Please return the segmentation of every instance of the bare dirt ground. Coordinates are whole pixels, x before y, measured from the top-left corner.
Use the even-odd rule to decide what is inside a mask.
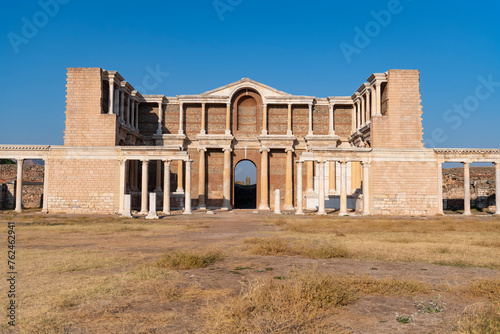
[[[227,332],[274,333],[427,333],[475,332],[462,325],[465,317],[476,309],[497,303],[495,295],[500,289],[500,219],[494,216],[417,218],[413,219],[372,217],[366,218],[306,215],[302,217],[256,213],[251,210],[238,210],[210,215],[198,212],[190,216],[174,215],[155,221],[102,216],[43,215],[34,211],[17,215],[9,211],[0,214],[2,225],[2,251],[7,258],[6,222],[16,222],[17,304],[17,325],[14,330],[4,319],[0,326],[1,332],[42,333],[223,333]],[[310,320],[322,326],[268,327],[256,323],[253,308],[245,313],[255,324],[236,327],[217,327],[222,323],[240,321],[235,311],[223,312],[241,301],[266,278],[279,282],[291,280],[297,272],[325,274],[365,282],[353,285],[359,288],[354,299],[345,305],[323,307],[320,316]],[[185,251],[202,252],[216,249],[224,258],[205,267],[188,269],[162,268],[157,262],[166,254]],[[307,247],[342,247],[341,256],[315,255]],[[427,303],[439,299],[440,313],[420,313],[415,303]],[[254,246],[266,241],[272,246],[283,240],[288,243],[285,249],[260,250]],[[390,281],[398,288],[381,291],[367,286]],[[415,318],[406,325],[397,321],[396,314]],[[399,289],[405,281],[411,281],[412,288]],[[1,294],[2,305],[7,305],[6,291]],[[493,326],[498,319],[493,316]],[[288,323],[295,321],[291,315]]]

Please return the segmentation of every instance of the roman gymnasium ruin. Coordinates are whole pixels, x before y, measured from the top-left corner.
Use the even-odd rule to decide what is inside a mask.
[[[17,163],[17,179],[13,196],[16,212],[22,211],[23,177],[23,160],[40,159],[44,161],[42,212],[52,213],[145,215],[157,209],[165,216],[177,211],[188,215],[194,210],[232,209],[242,207],[235,176],[235,169],[241,161],[251,162],[255,167],[256,187],[252,195],[255,210],[283,210],[300,214],[315,212],[320,215],[331,213],[342,215],[402,215],[423,216],[443,214],[443,162],[463,163],[464,172],[464,215],[471,215],[469,164],[479,162],[495,163],[496,194],[500,188],[500,149],[430,149],[424,148],[419,70],[390,70],[385,73],[374,73],[350,96],[315,97],[291,95],[247,78],[198,95],[142,95],[117,72],[94,68],[68,68],[67,75],[66,116],[64,142],[63,146],[15,145],[0,145],[0,159],[14,159]],[[496,196],[496,214],[500,214],[500,196]]]

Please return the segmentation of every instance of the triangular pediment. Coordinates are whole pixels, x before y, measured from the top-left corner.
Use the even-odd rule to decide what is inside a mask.
[[[216,89],[200,94],[203,96],[219,97],[224,96],[232,96],[236,92],[242,89],[253,89],[257,91],[261,96],[266,97],[288,97],[292,96],[292,95],[255,81],[248,78],[244,78],[238,81]]]

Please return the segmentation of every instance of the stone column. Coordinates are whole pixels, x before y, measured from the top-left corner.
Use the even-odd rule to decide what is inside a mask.
[[[45,159],[44,160],[44,177],[43,192],[43,196],[42,213],[48,213],[48,188],[49,172],[50,168],[49,167],[49,159],[47,158]]]
[[[206,134],[206,104],[204,103],[202,103],[201,118],[201,127],[200,134]]]
[[[335,135],[334,124],[334,112],[335,104],[331,104],[330,106],[329,115],[329,135]]]
[[[136,111],[135,104],[135,98],[132,98],[131,101],[131,118],[130,125],[133,127],[131,128],[135,128],[135,115]]]
[[[471,215],[471,211],[470,192],[470,162],[465,162],[463,163],[464,167],[464,215]]]
[[[364,126],[364,125],[366,121],[365,117],[366,111],[365,97],[362,95],[360,96],[361,104],[361,113],[360,117],[361,121],[360,127]]]
[[[371,105],[370,120],[376,113],[376,93],[375,86],[372,86],[371,91]]]
[[[223,179],[223,209],[232,210],[231,203],[231,168],[232,170],[231,161],[231,156],[232,148],[223,148],[224,156]]]
[[[269,196],[269,192],[268,169],[268,153],[271,150],[265,147],[260,148],[261,156],[261,186],[260,184],[261,190],[261,202],[259,206],[259,210],[270,210],[268,198]]]
[[[367,124],[370,120],[371,122],[371,106],[370,101],[371,89],[368,89],[365,96],[366,98],[366,114],[365,116],[366,122]]]
[[[315,192],[314,191],[314,162],[312,161],[307,161],[307,172],[306,181],[307,179],[306,188],[306,192],[311,193]]]
[[[140,214],[147,214],[148,212],[148,172],[149,160],[141,160],[142,162],[142,174],[141,205],[141,209]]]
[[[363,172],[363,181],[362,185],[363,201],[363,215],[370,215],[370,203],[369,190],[370,192],[369,185],[369,175],[370,163],[368,162],[362,162]]]
[[[22,212],[22,198],[23,178],[23,166],[24,160],[22,157],[21,159],[17,159],[17,172],[16,191],[16,195],[15,212]]]
[[[326,215],[325,208],[325,176],[324,178],[325,170],[325,162],[320,160],[319,165],[319,181],[318,202],[318,215]]]
[[[275,191],[275,207],[274,214],[281,214],[281,206],[280,202],[281,200],[280,191],[281,190],[277,189]]]
[[[183,124],[184,114],[184,109],[182,101],[179,105],[180,107],[179,125],[178,135],[179,133],[180,135],[184,134],[184,132],[183,128],[184,128]]]
[[[263,118],[262,131],[262,135],[266,135],[268,134],[267,125],[267,105],[265,104],[263,104]]]
[[[184,192],[183,183],[183,161],[181,160],[178,161],[177,182],[177,186],[176,193],[182,193]]]
[[[330,194],[334,194],[336,189],[336,162],[334,161],[329,161],[329,189],[328,193]]]
[[[287,135],[293,135],[292,128],[292,103],[288,104],[288,114],[287,131]]]
[[[159,111],[158,114],[158,127],[156,133],[158,135],[162,135],[162,123],[163,113],[162,102],[158,102]]]
[[[122,88],[120,88],[120,98],[119,111],[120,117],[119,115],[120,121],[120,122],[124,123],[124,89]]]
[[[500,215],[500,161],[496,161],[498,162],[495,162],[496,178],[496,187],[495,191],[496,205],[496,211],[495,215]]]
[[[138,170],[139,165],[139,161],[137,160],[135,161],[134,162],[134,169],[133,176],[134,182],[133,180],[134,187],[134,191],[139,191],[138,184],[138,174],[139,168]]]
[[[123,159],[119,160],[120,172],[119,196],[119,209],[118,214],[122,214],[124,210],[124,197],[126,190],[126,170],[127,160]]]
[[[228,103],[226,109],[226,128],[225,133],[226,135],[230,135],[231,133],[231,105],[232,104]]]
[[[183,214],[191,214],[191,168],[192,160],[187,160],[186,163],[186,179],[185,200],[185,210],[184,210]]]
[[[156,192],[160,192],[162,191],[161,186],[162,181],[161,178],[161,160],[157,160],[156,169],[156,186],[154,191]]]
[[[339,216],[342,216],[347,215],[347,178],[346,167],[347,163],[346,161],[342,161],[340,162],[341,170],[341,189],[340,194],[341,192],[340,201],[340,209]]]
[[[359,97],[356,101],[357,108],[356,119],[356,129],[359,129],[361,126],[360,116],[361,112],[361,107],[360,100]]]
[[[293,154],[294,150],[292,148],[288,148],[285,150],[287,154],[286,165],[286,171],[285,194],[285,203],[284,210],[292,210],[294,209],[293,204]]]
[[[438,172],[438,176],[437,174],[438,180],[438,214],[442,215],[443,213],[444,215],[443,206],[443,183],[442,162],[438,162],[437,166]]]
[[[114,86],[114,78],[110,78],[109,83],[109,103],[108,114],[113,114],[114,112],[114,91],[115,91]]]
[[[127,110],[126,124],[129,125],[131,125],[131,117],[133,112],[132,111],[132,96],[129,96]]]
[[[171,162],[170,160],[166,160],[165,162],[164,160],[164,188],[163,209],[163,213],[166,215],[170,215],[170,166]]]
[[[114,92],[114,100],[113,109],[113,113],[117,115],[119,120],[119,115],[120,111],[119,109],[120,95],[120,91],[119,87],[115,87]]]
[[[206,187],[206,178],[205,174],[206,162],[206,157],[205,152],[208,150],[205,148],[200,148],[198,149],[200,161],[199,162],[199,183],[198,181],[199,187],[198,208],[203,210],[206,209],[206,195],[205,191]]]
[[[136,121],[135,128],[138,129],[139,129],[139,103],[137,100],[136,107],[136,114],[135,123]]]
[[[148,215],[144,218],[149,219],[159,219],[156,209],[156,204],[157,194],[154,192],[150,193],[149,194],[149,210]]]
[[[356,130],[356,121],[357,105],[355,101],[353,104],[352,116],[351,121],[351,131],[353,134]]]
[[[303,174],[302,176],[303,162],[301,161],[297,161],[297,204],[296,215],[302,215],[304,214],[303,209]]]
[[[376,116],[382,116],[381,111],[381,83],[376,83]]]
[[[309,124],[308,135],[313,135],[313,113],[312,108],[313,110],[313,105],[311,104],[309,104]]]

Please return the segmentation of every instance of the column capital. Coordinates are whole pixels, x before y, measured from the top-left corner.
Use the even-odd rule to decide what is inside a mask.
[[[288,147],[290,148],[285,148],[285,152],[287,153],[290,152],[294,152],[295,151],[294,148],[292,148]]]
[[[303,164],[304,162],[305,161],[297,160],[294,162],[298,164]]]
[[[363,164],[361,165],[364,166],[368,168],[372,167],[371,166],[371,162],[369,161],[362,161],[359,163]]]
[[[207,150],[207,148],[205,147],[201,147],[196,150],[201,153],[202,152],[206,152]]]
[[[467,165],[470,165],[472,163],[471,160],[467,160],[460,162],[465,165],[463,166]]]
[[[147,164],[151,161],[148,159],[141,159],[141,162],[145,163],[143,164]]]
[[[494,161],[493,164],[494,164],[496,168],[500,168],[500,160],[498,161]]]
[[[222,151],[225,152],[230,152],[230,153],[234,150],[232,148],[226,147],[227,148],[223,148]]]
[[[261,153],[265,151],[268,152],[270,152],[270,149],[264,146],[260,148],[259,152]]]
[[[120,159],[119,162],[120,166],[124,165],[127,161],[127,159]]]
[[[16,161],[16,163],[21,163],[22,164],[24,162],[25,158],[17,158]]]
[[[164,164],[170,164],[172,160],[168,159],[164,159],[166,160],[163,160]]]

